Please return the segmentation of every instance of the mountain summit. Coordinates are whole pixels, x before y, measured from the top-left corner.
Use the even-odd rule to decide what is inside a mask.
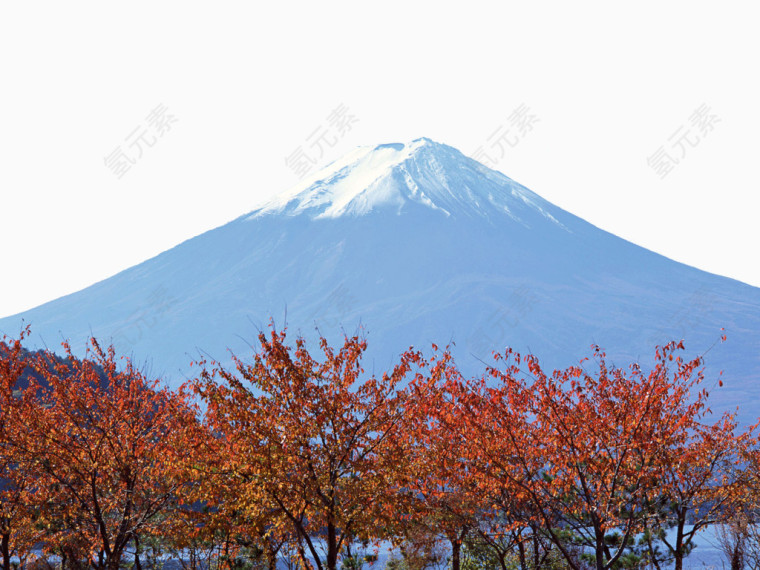
[[[189,373],[188,364],[200,351],[229,364],[229,349],[241,356],[249,354],[257,332],[273,317],[279,326],[314,340],[316,327],[333,342],[362,325],[370,346],[365,368],[379,372],[392,365],[396,356],[411,345],[428,351],[431,343],[450,345],[464,374],[481,373],[492,352],[508,346],[538,355],[545,367],[565,367],[590,354],[590,344],[600,344],[620,366],[636,360],[650,363],[655,345],[683,337],[691,354],[708,351],[708,389],[722,368],[725,387],[712,395],[714,409],[728,409],[742,402],[743,420],[760,414],[760,289],[680,264],[614,236],[557,207],[502,174],[480,164],[451,147],[422,138],[409,143],[357,148],[290,190],[224,226],[195,237],[158,256],[81,291],[0,321],[0,332],[16,334],[22,320],[32,325],[33,338],[53,348],[65,337],[80,351],[89,334],[114,342],[117,350],[152,364],[152,371],[176,383]],[[724,326],[729,342],[714,347],[721,333]]]
[[[500,173],[486,167],[452,147],[434,142],[426,138],[420,138],[406,144],[385,144],[373,147],[359,147],[253,212],[252,218],[273,214],[293,216],[306,215],[313,219],[334,218],[345,216],[360,216],[379,211],[391,211],[401,214],[419,207],[425,207],[455,218],[465,216],[479,216],[484,218],[506,214],[521,222],[519,215],[538,213],[552,220],[545,208],[550,204],[537,195]]]

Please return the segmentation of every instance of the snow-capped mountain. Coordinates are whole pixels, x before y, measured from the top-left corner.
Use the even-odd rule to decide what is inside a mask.
[[[187,364],[201,352],[229,363],[228,348],[240,355],[250,354],[257,333],[271,318],[313,340],[316,326],[333,341],[363,325],[370,346],[365,369],[381,373],[410,345],[429,351],[431,343],[452,344],[456,361],[467,374],[478,373],[493,350],[509,345],[522,352],[531,351],[549,366],[568,366],[589,355],[592,342],[602,346],[619,366],[637,360],[650,363],[655,345],[683,337],[691,354],[708,351],[708,389],[716,383],[717,370],[724,370],[724,387],[710,395],[714,409],[728,409],[740,403],[745,422],[760,414],[760,289],[739,282],[699,271],[622,240],[558,208],[502,174],[489,169],[451,147],[420,138],[410,143],[358,148],[258,209],[88,288],[0,322],[0,331],[16,335],[22,320],[32,325],[33,339],[54,348],[64,336],[80,349],[89,334],[113,341],[118,351],[130,353],[176,384],[191,372]],[[717,342],[724,326],[729,342]]]
[[[520,221],[512,211],[517,210],[527,213],[531,209],[556,222],[541,205],[550,205],[536,195],[497,172],[471,160],[462,160],[463,156],[454,148],[438,144],[424,137],[407,144],[387,144],[374,147],[360,147],[252,213],[255,218],[274,213],[291,216],[306,214],[313,219],[363,216],[386,208],[399,214],[419,204],[448,216],[468,216],[486,218],[496,215],[496,220],[505,213],[515,220]]]

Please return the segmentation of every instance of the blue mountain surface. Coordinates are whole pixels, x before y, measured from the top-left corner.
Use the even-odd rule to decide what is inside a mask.
[[[451,345],[455,359],[466,375],[479,374],[493,352],[508,345],[522,352],[533,352],[547,367],[566,367],[591,354],[592,343],[604,347],[614,364],[651,363],[655,345],[685,338],[688,356],[706,353],[709,399],[716,412],[741,406],[741,420],[747,424],[760,414],[760,289],[683,265],[610,234],[557,207],[504,175],[468,158],[454,148],[423,138],[410,143],[360,147],[253,211],[99,283],[23,313],[0,320],[0,332],[16,335],[22,322],[32,324],[32,345],[57,348],[62,338],[69,338],[76,353],[91,334],[113,344],[176,386],[192,373],[188,363],[204,354],[230,364],[230,350],[244,357],[251,354],[258,330],[265,329],[270,318],[313,341],[319,330],[335,343],[361,326],[369,345],[364,369],[378,374],[392,366],[400,353],[412,345],[430,354],[430,344]],[[723,369],[724,388],[717,389],[717,373]],[[722,326],[729,341],[719,343]]]

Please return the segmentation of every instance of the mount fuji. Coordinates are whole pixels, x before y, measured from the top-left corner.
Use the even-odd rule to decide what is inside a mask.
[[[270,318],[313,341],[318,330],[334,343],[361,326],[369,345],[364,368],[379,373],[391,366],[402,351],[412,345],[429,353],[431,343],[451,344],[453,356],[466,375],[480,373],[492,352],[508,346],[536,354],[547,367],[566,367],[591,354],[590,344],[602,345],[616,365],[651,362],[655,345],[684,338],[689,355],[706,353],[708,389],[717,383],[717,372],[723,370],[724,387],[712,392],[712,409],[732,409],[741,403],[741,421],[750,422],[760,414],[760,289],[680,264],[614,236],[557,207],[504,175],[468,158],[454,148],[424,138],[408,143],[358,148],[273,200],[225,225],[191,239],[151,259],[85,289],[17,315],[0,319],[0,332],[17,335],[22,322],[32,324],[32,344],[56,347],[66,337],[80,353],[89,335],[108,341],[175,385],[190,373],[189,362],[202,352],[229,365],[231,352],[248,357],[258,330],[265,329]],[[722,326],[729,341],[719,343]]]

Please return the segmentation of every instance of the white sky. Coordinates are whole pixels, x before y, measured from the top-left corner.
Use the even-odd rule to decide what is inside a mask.
[[[760,87],[757,62],[760,46],[758,3],[658,2],[424,2],[415,0],[372,2],[154,2],[55,2],[0,3],[0,237],[3,247],[0,274],[0,316],[10,315],[80,289],[247,212],[264,199],[299,181],[284,159],[299,147],[318,155],[312,134],[319,128],[330,128],[319,167],[358,145],[408,141],[424,135],[469,153],[495,144],[490,134],[511,129],[498,169],[554,203],[604,229],[684,263],[760,286],[757,161],[760,154]],[[680,161],[662,179],[646,162],[660,147]],[[177,120],[160,137],[145,117],[160,104]],[[119,145],[135,162],[120,178],[103,162]],[[531,130],[519,133],[508,117],[521,105],[536,117]],[[342,104],[355,119],[341,135],[326,117]],[[710,108],[701,128],[689,118],[703,104]],[[143,156],[139,157],[136,141],[145,130]]]

